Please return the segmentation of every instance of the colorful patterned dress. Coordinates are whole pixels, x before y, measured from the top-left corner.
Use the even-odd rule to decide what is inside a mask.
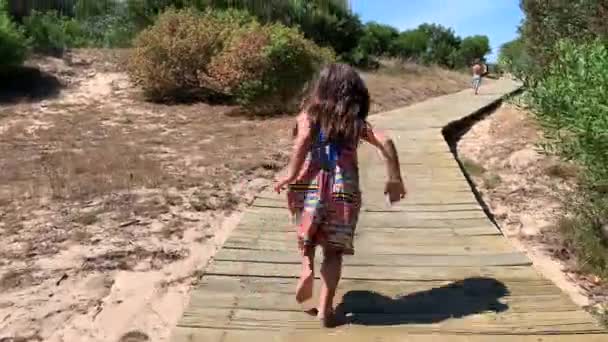
[[[361,205],[361,194],[359,186],[359,179],[357,157],[357,144],[353,142],[352,146],[340,146],[336,144],[327,142],[322,132],[316,126],[310,151],[297,181],[290,185],[287,195],[289,208],[297,226],[299,248],[301,252],[305,246],[314,246],[318,245],[341,252],[347,255],[354,255],[353,239]]]

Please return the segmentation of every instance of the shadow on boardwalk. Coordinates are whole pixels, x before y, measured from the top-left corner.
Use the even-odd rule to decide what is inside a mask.
[[[428,324],[437,323],[452,318],[457,318],[489,311],[502,312],[507,310],[508,306],[497,301],[510,293],[504,283],[490,278],[469,278],[440,287],[425,291],[415,293],[393,299],[376,292],[366,291],[351,291],[345,294],[342,302],[338,308],[338,312],[345,317],[344,323],[359,325],[390,325],[413,324]]]

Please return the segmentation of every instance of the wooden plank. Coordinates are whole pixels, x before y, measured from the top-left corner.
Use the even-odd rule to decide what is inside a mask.
[[[362,266],[522,266],[531,265],[531,261],[522,253],[506,253],[502,254],[466,255],[401,255],[397,256],[366,254],[359,254],[344,259],[345,265]],[[301,261],[299,254],[273,251],[261,251],[226,249],[222,249],[218,253],[213,260],[220,261],[261,262],[272,263],[299,264]],[[322,252],[319,250],[318,263],[322,258]]]
[[[411,254],[406,252],[408,248],[421,247],[432,247],[436,248],[437,244],[438,238],[432,234],[412,236],[407,236],[406,234],[390,236],[378,234],[367,233],[362,230],[359,234],[362,238],[355,237],[355,243],[360,246],[366,248],[373,248],[374,251],[380,251],[384,248],[404,252],[398,254]],[[455,235],[441,240],[441,246],[462,248],[464,251],[466,247],[475,247],[479,250],[510,251],[513,249],[512,245],[505,239],[501,236],[457,236]],[[267,244],[278,247],[291,246],[296,240],[296,236],[295,232],[270,232],[258,235],[252,234],[240,234],[238,229],[234,235],[230,236],[226,242],[227,244],[234,245],[252,246],[256,244],[260,245]],[[378,253],[381,254],[392,254],[390,253]]]
[[[400,213],[407,214],[409,218],[420,219],[430,218],[435,219],[487,218],[481,207],[474,207],[472,204],[469,208],[459,209],[445,208],[443,209],[429,206],[425,208],[415,204],[409,204],[408,202],[396,203],[390,206],[386,204],[384,195],[381,196],[377,195],[363,202],[362,211],[367,212],[372,212],[376,211]],[[272,201],[256,201],[249,207],[254,210],[259,208],[274,209],[283,209],[287,210],[288,206],[286,202]]]
[[[421,267],[411,267],[377,266],[372,267],[362,266],[350,266],[343,269],[343,279],[386,280],[459,280],[472,277],[483,277],[494,278],[500,281],[512,280],[517,281],[535,280],[541,276],[532,268],[525,266],[507,266],[497,267],[493,266],[471,267],[431,267],[427,266]],[[299,268],[289,264],[257,263],[234,262],[230,261],[213,261],[205,273],[210,275],[239,276],[282,277],[292,278],[299,276]]]
[[[435,245],[424,245],[408,244],[407,246],[399,245],[378,245],[363,241],[355,241],[355,250],[360,250],[364,251],[368,254],[387,255],[419,254],[424,255],[435,255],[439,249],[444,255],[457,255],[468,254],[475,255],[491,253],[512,252],[513,248],[505,242],[504,244],[492,246],[480,245],[473,243],[466,245],[449,245],[438,247]],[[296,239],[294,238],[292,242],[284,241],[277,241],[257,239],[247,239],[229,238],[226,242],[224,246],[228,248],[239,249],[246,249],[266,251],[284,251],[297,252]]]
[[[454,313],[467,307],[480,307],[482,301],[487,300],[485,311],[492,311],[502,307],[510,313],[534,313],[576,311],[582,310],[572,303],[571,299],[563,295],[527,297],[504,297],[500,299],[500,304],[496,304],[496,299],[490,296],[478,297],[463,297],[455,299],[436,297],[429,293],[415,294],[401,298],[392,298],[367,291],[361,291],[365,295],[340,289],[336,296],[335,305],[349,312],[360,314],[374,314],[395,315],[433,313],[450,311]],[[218,309],[228,309],[235,308],[253,310],[299,312],[306,307],[314,307],[319,294],[315,293],[314,299],[305,305],[298,304],[292,294],[270,293],[243,293],[238,296],[229,293],[208,291],[201,290],[193,295],[187,313],[194,316],[199,314],[209,308]],[[359,299],[349,299],[358,295]],[[454,295],[462,295],[455,292]],[[420,296],[428,296],[426,299]]]
[[[481,207],[475,200],[467,203],[447,203],[429,204],[411,203],[406,201],[396,203],[391,207],[396,208],[400,208],[400,211],[407,212],[430,212],[434,213],[455,212],[475,212],[483,210]],[[282,195],[281,197],[269,198],[258,197],[253,203],[253,207],[287,208],[286,198]],[[370,200],[365,201],[368,205],[374,202]],[[372,196],[379,199],[381,196]]]
[[[411,234],[415,235],[424,234],[428,234],[438,236],[454,235],[459,236],[481,236],[496,235],[503,236],[496,227],[488,225],[486,226],[456,227],[452,228],[434,227],[418,227],[414,226],[398,227],[370,227],[365,225],[359,224],[356,231],[358,232],[369,231],[373,231],[379,234]],[[249,232],[252,234],[260,234],[263,232],[278,232],[289,233],[295,231],[295,227],[284,220],[283,221],[256,225],[240,225],[233,232]]]
[[[428,286],[419,291],[403,292],[403,288],[399,288],[398,292],[394,292],[394,288],[385,288],[382,282],[377,282],[368,287],[342,285],[336,293],[335,306],[342,304],[341,308],[346,312],[386,314],[429,314],[448,311],[457,312],[467,307],[477,307],[481,310],[497,310],[511,313],[577,311],[581,310],[569,297],[560,292],[533,294],[523,294],[513,295],[506,293],[511,290],[505,285],[490,287],[484,284],[476,288],[475,285],[461,286],[450,284],[439,287]],[[275,285],[270,283],[256,291],[240,282],[229,287],[232,291],[225,291],[226,281],[205,280],[193,294],[188,311],[192,314],[206,308],[237,308],[254,310],[281,311],[302,311],[304,307],[315,307],[321,287],[316,283],[313,299],[303,306],[296,302],[294,296],[295,280],[286,291],[273,291]],[[491,284],[494,280],[485,280]]]
[[[426,228],[410,227],[390,228],[358,226],[355,233],[357,237],[366,234],[373,234],[385,236],[388,238],[393,237],[396,235],[409,237],[424,236],[431,236],[442,238],[457,236],[502,236],[499,230],[494,227],[489,226],[475,227],[443,228]],[[241,226],[233,231],[232,236],[245,235],[250,236],[270,233],[274,234],[279,233],[285,233],[289,234],[295,232],[296,227],[286,224],[282,224],[271,229],[263,226]]]
[[[503,292],[505,286],[510,296],[533,296],[556,295],[562,294],[561,290],[548,280],[541,278],[528,280],[524,282],[516,281],[505,281],[501,283],[494,279],[486,278],[469,278],[456,283],[451,280],[424,281],[420,280],[360,280],[344,279],[340,281],[339,287],[341,291],[375,291],[392,297],[417,292],[426,292],[439,288],[451,288],[457,283],[466,288],[472,288],[483,293]],[[280,293],[288,295],[293,295],[297,278],[243,277],[204,275],[194,292],[200,290],[222,292],[237,294],[241,291],[256,293]],[[315,286],[315,292],[319,290],[320,282],[316,281]]]
[[[355,241],[360,246],[378,245],[380,248],[392,246],[401,246],[405,249],[411,246],[435,246],[438,239],[445,240],[441,243],[445,246],[466,246],[480,244],[494,248],[503,248],[511,249],[511,245],[500,235],[464,236],[460,236],[453,234],[442,235],[429,233],[415,234],[381,234],[372,229],[365,230],[356,230]],[[265,243],[276,244],[283,243],[291,246],[297,237],[295,231],[280,232],[272,231],[267,232],[263,231],[254,231],[242,230],[236,229],[228,239],[229,243],[248,243],[255,242],[260,244]]]
[[[398,245],[389,245],[381,246],[369,244],[364,241],[359,242],[355,240],[355,250],[364,250],[367,254],[388,255],[394,255],[396,256],[406,254],[435,255],[439,249],[443,255],[459,255],[466,254],[477,255],[481,254],[509,252],[513,251],[512,247],[506,244],[501,246],[482,246],[474,244],[468,245],[457,245],[436,247],[436,245],[410,245],[406,246]],[[245,249],[265,251],[287,251],[297,253],[296,241],[294,238],[293,243],[272,241],[248,240],[229,239],[224,245],[226,248],[239,249]]]
[[[566,311],[534,313],[487,313],[476,308],[463,308],[454,315],[442,312],[427,314],[354,314],[350,321],[357,325],[380,326],[387,330],[387,326],[407,326],[407,331],[415,332],[470,333],[508,333],[512,334],[521,333],[543,333],[547,334],[564,332],[571,333],[589,333],[602,331],[586,312],[580,311]],[[302,312],[254,310],[242,309],[209,309],[193,312],[186,312],[178,325],[182,327],[192,327],[234,329],[271,330],[287,329],[319,330],[319,322]]]
[[[547,335],[528,333],[515,334],[514,332],[498,335],[485,333],[481,334],[474,334],[468,333],[462,334],[445,332],[441,334],[437,333],[419,332],[407,327],[393,327],[379,331],[380,327],[374,328],[355,326],[334,329],[301,330],[297,331],[291,330],[272,331],[258,330],[237,330],[231,329],[227,330],[208,328],[197,328],[179,327],[175,331],[171,341],[180,342],[232,342],[255,341],[292,342],[334,342],[338,341],[359,342],[379,341],[384,342],[513,342],[576,342],[580,341],[591,342],[606,342],[606,335],[594,333],[580,334],[567,333]]]
[[[421,218],[415,218],[405,213],[397,212],[362,212],[359,219],[358,226],[393,228],[402,227],[437,228],[475,227],[491,225],[487,217],[462,218],[438,218],[433,215],[429,218],[425,219]],[[287,209],[281,208],[251,208],[246,211],[243,218],[240,223],[241,226],[255,226],[282,225],[289,224],[290,220],[290,215]]]

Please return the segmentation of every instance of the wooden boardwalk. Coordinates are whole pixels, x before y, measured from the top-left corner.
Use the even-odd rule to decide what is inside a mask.
[[[373,124],[389,131],[395,139],[410,193],[408,199],[390,208],[385,205],[382,190],[385,171],[378,155],[365,146],[361,152],[361,180],[364,193],[364,205],[356,238],[356,256],[345,258],[345,269],[336,302],[349,317],[349,323],[336,329],[321,329],[318,322],[302,312],[293,295],[299,264],[294,232],[289,228],[284,198],[268,191],[261,194],[209,266],[201,283],[193,292],[191,302],[174,332],[173,341],[229,342],[236,341],[425,341],[608,341],[608,336],[589,314],[579,308],[553,284],[539,275],[525,255],[516,251],[483,212],[442,135],[442,128],[496,102],[518,87],[510,81],[498,81],[482,88],[482,94],[476,97],[468,91],[437,98],[406,108],[371,117]]]

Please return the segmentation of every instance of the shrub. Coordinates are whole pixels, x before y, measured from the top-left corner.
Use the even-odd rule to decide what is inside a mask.
[[[393,42],[392,49],[392,54],[404,60],[409,60],[417,62],[421,62],[423,54],[427,51],[428,38],[424,31],[415,29],[417,30],[410,30],[402,32],[397,39]]]
[[[456,35],[453,29],[445,27],[441,25],[433,24],[422,24],[416,29],[424,33],[428,40],[427,41],[426,50],[422,58],[422,62],[429,64],[435,64],[447,67],[453,67],[454,55],[457,53],[461,43],[461,38]]]
[[[11,20],[6,11],[4,11],[4,3],[0,0],[0,66],[21,64],[25,59],[27,51],[27,46],[25,37],[21,29],[18,28]]]
[[[351,12],[348,2],[344,0],[299,0],[295,1],[277,0],[195,0],[125,0],[130,18],[139,28],[144,28],[154,23],[157,16],[169,7],[180,9],[190,6],[194,6],[199,10],[209,10],[222,11],[230,9],[238,9],[243,10],[250,14],[263,24],[278,22],[290,27],[297,27],[302,31],[305,37],[314,41],[321,46],[331,46],[338,54],[346,54],[357,46],[358,41],[363,32],[363,26],[358,16]]]
[[[66,17],[59,14],[55,11],[41,12],[33,11],[30,16],[24,18],[24,25],[26,33],[30,37],[34,51],[47,53],[60,54],[68,47],[81,47],[87,45],[87,38],[79,23],[75,19]]]
[[[76,19],[81,26],[87,38],[88,45],[99,47],[129,47],[138,30],[137,24],[132,14],[129,10],[128,3],[116,0],[109,0],[102,2],[92,2],[89,0],[79,0],[75,6]]]
[[[499,52],[498,61],[499,66],[527,84],[531,83],[533,77],[538,74],[535,70],[535,64],[525,48],[524,41],[520,36],[518,38],[502,45]]]
[[[370,55],[378,56],[378,57],[391,54],[391,50],[395,41],[399,36],[399,32],[392,26],[380,24],[375,22],[371,22],[366,24],[364,32],[359,42],[359,49],[366,52]]]
[[[608,201],[606,197],[608,190],[608,129],[608,99],[605,94],[608,87],[608,48],[601,40],[580,45],[570,41],[563,41],[556,46],[556,56],[531,91],[531,97],[535,112],[543,126],[547,140],[544,146],[549,152],[558,153],[568,160],[574,160],[583,169],[581,192],[568,202],[571,221],[561,227],[568,243],[575,252],[585,269],[608,277],[608,254],[606,248],[608,241]]]
[[[262,25],[244,12],[233,11],[209,11],[201,14],[193,10],[169,10],[160,16],[156,24],[143,32],[137,37],[129,68],[131,76],[142,85],[149,98],[154,100],[231,99],[243,105],[264,105],[287,104],[304,86],[321,64],[333,58],[333,53],[318,47],[306,39],[296,30],[277,24]]]
[[[80,26],[86,37],[87,46],[111,48],[121,48],[131,46],[132,41],[137,32],[135,24],[124,15],[112,13],[99,15],[78,20]]]
[[[33,44],[33,48],[38,52],[60,54],[67,48],[94,47],[129,47],[136,32],[135,22],[129,20],[126,4],[116,1],[109,1],[105,3],[93,3],[89,1],[81,0],[76,3],[75,9],[76,17],[67,17],[55,11],[39,12],[33,11],[30,16],[24,18],[24,27]]]
[[[223,84],[227,93],[233,96],[242,105],[254,105],[273,110],[281,110],[295,98],[322,64],[334,59],[333,54],[328,50],[322,49],[306,39],[295,29],[276,24],[262,26],[256,23],[252,23],[243,27],[240,32],[234,35],[226,45],[225,49],[213,61],[210,68],[210,76]]]
[[[550,150],[562,154],[565,158],[578,161],[587,171],[587,179],[590,184],[598,184],[608,179],[608,116],[608,99],[605,94],[608,87],[608,47],[599,40],[595,42],[581,45],[570,42],[561,42],[557,48],[558,55],[532,92],[536,112],[544,126],[549,140],[545,147]]]
[[[462,41],[458,50],[454,55],[453,66],[467,66],[471,64],[475,59],[484,59],[486,55],[491,52],[490,43],[488,37],[480,35],[465,37]]]
[[[601,0],[567,0],[553,1],[521,0],[521,7],[526,17],[522,24],[521,31],[525,41],[526,49],[538,67],[535,71],[542,71],[551,64],[554,58],[559,57],[559,51],[554,49],[560,40],[569,39],[578,42],[587,42],[596,38],[608,39],[608,2]]]
[[[131,77],[142,86],[147,96],[152,100],[191,99],[203,99],[217,94],[217,87],[207,75],[207,69],[213,57],[220,53],[223,47],[223,43],[230,35],[232,27],[209,12],[202,15],[194,10],[169,10],[160,16],[154,25],[140,33],[136,38],[134,43],[135,47],[130,60],[128,68]]]
[[[581,193],[569,198],[569,207],[570,215],[559,222],[558,227],[563,236],[566,245],[570,251],[573,251],[579,261],[579,266],[582,271],[594,273],[608,280],[608,252],[607,248],[608,240],[608,201],[606,194],[596,193]]]

